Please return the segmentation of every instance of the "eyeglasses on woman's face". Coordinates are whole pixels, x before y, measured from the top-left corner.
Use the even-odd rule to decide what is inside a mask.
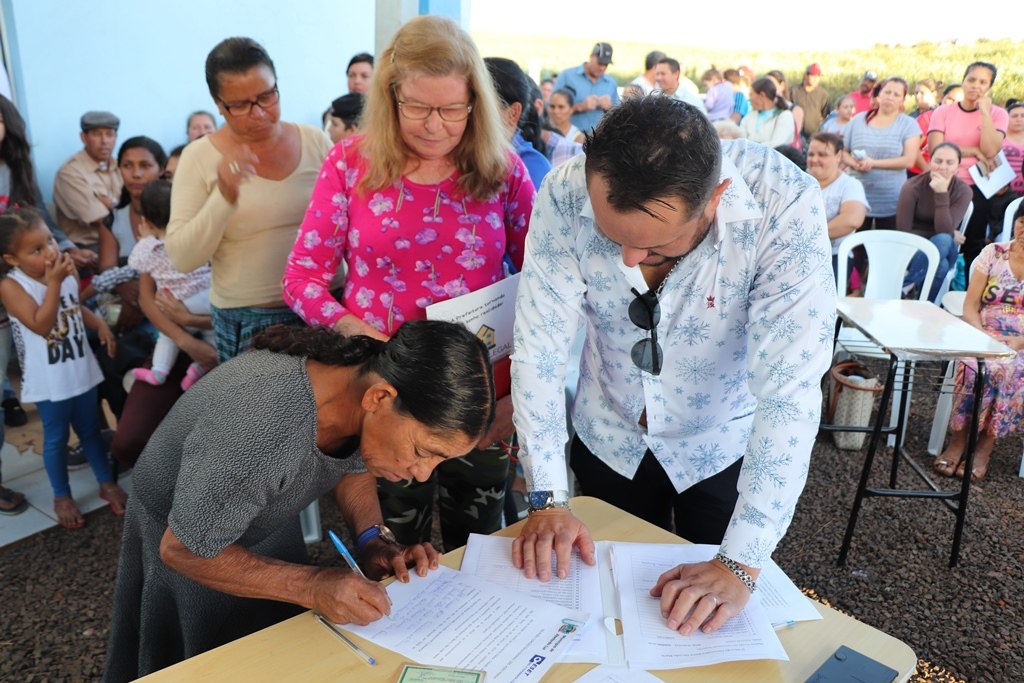
[[[397,105],[401,114],[406,118],[412,120],[427,120],[435,110],[442,120],[448,122],[461,122],[466,120],[474,107],[470,104],[454,104],[435,107],[419,103],[398,99]]]
[[[265,111],[279,102],[280,95],[276,83],[272,88],[259,94],[253,99],[231,102],[227,102],[218,98],[218,100],[231,115],[239,117],[249,115],[254,105]]]

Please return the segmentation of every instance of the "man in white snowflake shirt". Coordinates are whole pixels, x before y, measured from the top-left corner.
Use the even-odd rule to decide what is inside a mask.
[[[565,457],[567,434],[564,394],[570,350],[579,328],[585,332],[578,386],[570,411],[575,429],[569,461],[585,495],[595,496],[667,529],[694,542],[721,544],[713,561],[680,566],[663,575],[653,588],[669,627],[683,634],[716,630],[746,605],[761,569],[788,527],[804,484],[819,419],[821,378],[831,360],[836,298],[825,215],[818,183],[772,149],[741,140],[721,143],[702,112],[663,96],[627,101],[604,116],[582,156],[552,171],[541,186],[534,205],[517,302],[512,378],[515,420],[529,492],[530,516],[513,547],[513,560],[530,578],[551,579],[551,552],[557,556],[557,575],[565,577],[573,545],[592,564],[595,550],[587,528],[569,511]]]

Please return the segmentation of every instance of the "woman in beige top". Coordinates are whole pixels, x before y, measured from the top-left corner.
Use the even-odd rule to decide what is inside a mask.
[[[257,332],[276,323],[302,324],[300,319],[283,303],[280,284],[286,262],[330,142],[319,128],[281,121],[278,84],[273,62],[262,46],[248,38],[228,38],[215,47],[206,60],[206,79],[211,95],[226,123],[222,128],[186,146],[177,169],[172,194],[171,218],[166,235],[166,250],[175,268],[187,273],[210,261],[212,268],[211,308],[219,359],[223,362],[246,349]]]

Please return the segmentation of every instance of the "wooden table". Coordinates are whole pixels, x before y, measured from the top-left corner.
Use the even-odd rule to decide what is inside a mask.
[[[879,346],[889,357],[889,365],[875,425],[869,429],[861,428],[857,431],[871,431],[870,443],[837,563],[844,565],[851,544],[860,508],[865,497],[931,498],[944,501],[956,513],[950,567],[957,565],[969,497],[970,476],[963,477],[959,490],[947,491],[936,485],[922,468],[905,454],[902,447],[908,404],[909,386],[925,384],[913,380],[914,363],[930,361],[949,362],[961,359],[975,359],[977,363],[974,407],[965,454],[965,472],[971,472],[977,437],[978,411],[985,382],[985,359],[1012,357],[1015,352],[1004,344],[931,302],[915,300],[884,300],[844,297],[837,304],[838,317],[864,334],[875,353]],[[883,434],[895,434],[893,455],[887,487],[868,487],[875,454]],[[902,458],[929,487],[925,489],[897,488],[897,470]],[[884,427],[886,408],[893,400],[894,388],[897,383],[908,390],[900,391],[899,405],[890,410],[898,416],[893,427]],[[844,348],[856,355],[856,348],[844,342]],[[827,429],[843,431],[843,426],[827,425]]]
[[[361,661],[308,613],[303,614],[155,673],[142,679],[151,683],[238,680],[250,683],[260,681],[395,681],[404,659],[399,655],[359,638],[353,638],[380,662],[372,668]],[[916,665],[916,655],[906,644],[882,632],[815,602],[824,620],[798,623],[794,628],[778,632],[790,659],[789,663],[767,660],[747,661],[653,673],[666,681],[802,683],[841,645],[846,645],[886,664],[900,672],[900,681],[908,680]],[[683,543],[682,539],[597,499],[578,496],[571,501],[574,512],[587,524],[596,540],[617,540],[638,542]],[[557,664],[544,679],[545,683],[573,681],[595,665],[589,664]],[[444,565],[457,568],[462,564],[463,548],[444,556]],[[503,536],[515,536],[521,522],[497,533]]]

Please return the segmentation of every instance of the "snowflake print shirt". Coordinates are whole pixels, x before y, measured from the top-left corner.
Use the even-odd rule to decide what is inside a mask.
[[[529,490],[568,490],[564,451],[567,436],[564,393],[570,349],[580,328],[585,337],[572,413],[573,426],[587,448],[620,474],[631,479],[649,448],[680,492],[742,460],[737,505],[720,550],[727,556],[754,567],[762,567],[787,529],[804,483],[818,425],[821,400],[819,382],[832,357],[836,296],[824,208],[817,182],[770,148],[746,141],[723,142],[722,180],[730,180],[707,238],[670,272],[660,296],[660,318],[656,333],[665,358],[659,376],[637,369],[630,348],[651,334],[631,323],[627,309],[635,294],[649,290],[638,267],[625,267],[619,246],[607,239],[595,224],[581,156],[550,172],[538,192],[517,299],[512,378],[515,421]],[[646,406],[647,429],[637,424]]]
[[[359,135],[339,142],[326,157],[283,277],[284,300],[310,325],[331,326],[347,312],[389,336],[405,321],[424,319],[426,306],[473,291],[505,278],[503,260],[507,253],[517,270],[522,267],[523,249],[535,191],[522,161],[510,151],[510,172],[499,194],[486,201],[463,197],[456,184],[458,173],[436,185],[422,185],[405,180],[387,189],[359,192],[355,187],[367,169],[367,161],[359,151]],[[330,294],[330,284],[343,262],[348,269],[341,303]]]

